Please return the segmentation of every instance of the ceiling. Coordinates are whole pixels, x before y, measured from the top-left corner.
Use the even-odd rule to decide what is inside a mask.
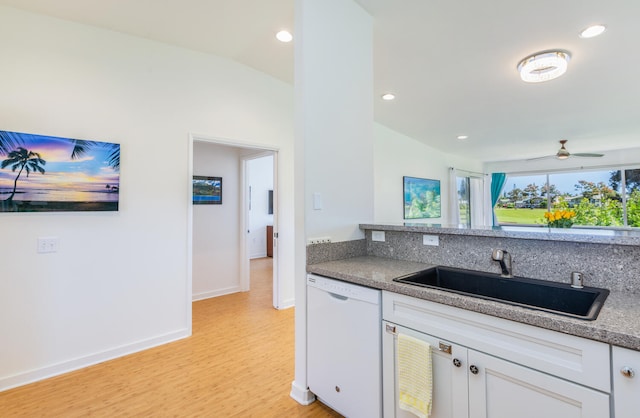
[[[506,0],[395,0],[357,0],[374,18],[374,69],[375,119],[388,127],[444,151],[484,161],[518,160],[553,154],[559,149],[558,139],[568,139],[567,148],[574,154],[640,147],[640,55],[636,52],[640,43],[640,0],[540,0],[533,2]],[[274,34],[282,28],[293,29],[293,0],[55,0],[0,0],[1,4],[113,30],[230,58],[290,83],[293,79],[293,46],[275,41]],[[569,51],[572,56],[567,74],[558,79],[531,85],[520,80],[516,67],[521,59],[535,52],[557,48]],[[608,30],[598,38],[583,39],[578,36],[579,31],[593,23],[604,23]],[[380,94],[393,91],[398,98],[390,103],[379,100]],[[458,135],[469,135],[466,141],[457,140]]]

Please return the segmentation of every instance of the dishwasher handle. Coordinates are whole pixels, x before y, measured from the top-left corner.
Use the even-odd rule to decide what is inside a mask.
[[[347,301],[349,298],[349,297],[342,295],[337,294],[332,292],[327,292],[328,295],[333,298],[336,299],[343,301]]]

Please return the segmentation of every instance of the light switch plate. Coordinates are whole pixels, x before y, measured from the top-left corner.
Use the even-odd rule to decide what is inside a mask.
[[[322,197],[321,193],[317,192],[316,192],[314,193],[313,194],[313,209],[316,210],[321,210],[322,208]]]

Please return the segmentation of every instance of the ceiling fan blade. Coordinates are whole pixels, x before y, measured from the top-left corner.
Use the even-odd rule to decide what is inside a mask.
[[[537,157],[524,160],[526,161],[531,161],[545,159],[554,158],[556,157],[555,153],[554,155],[550,155],[541,157]]]
[[[603,157],[604,155],[605,154],[593,153],[573,153],[572,156],[581,157]]]

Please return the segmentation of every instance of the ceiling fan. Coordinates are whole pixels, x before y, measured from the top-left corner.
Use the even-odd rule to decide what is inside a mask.
[[[525,160],[527,161],[538,160],[548,158],[556,158],[562,160],[568,159],[570,156],[577,157],[603,157],[605,154],[595,153],[571,153],[565,148],[565,144],[566,144],[568,140],[564,139],[559,141],[561,147],[555,155],[550,155],[542,157],[538,157]]]

